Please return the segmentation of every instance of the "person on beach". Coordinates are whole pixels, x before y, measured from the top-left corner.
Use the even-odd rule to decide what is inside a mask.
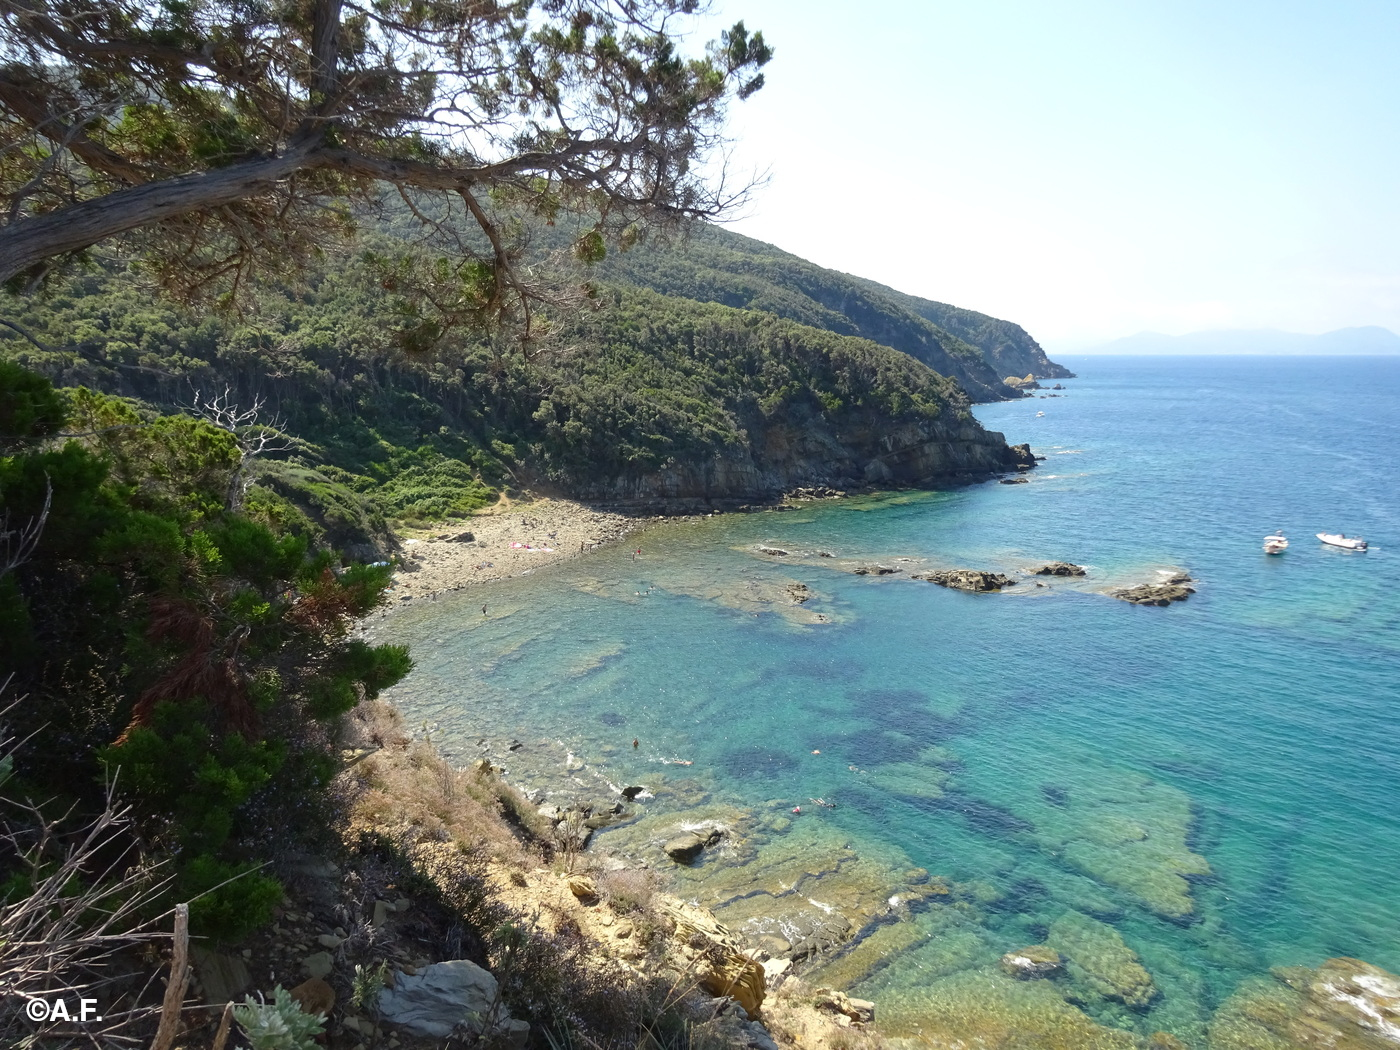
[[[482,610],[482,614],[484,618],[487,614],[487,605],[483,603]]]

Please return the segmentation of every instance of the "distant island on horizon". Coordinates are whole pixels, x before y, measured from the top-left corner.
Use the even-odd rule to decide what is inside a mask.
[[[1059,352],[1095,355],[1252,355],[1260,356],[1349,355],[1400,355],[1400,335],[1380,326],[1362,326],[1344,328],[1321,334],[1294,333],[1271,329],[1246,329],[1203,331],[1176,336],[1153,332],[1144,332],[1084,348]]]

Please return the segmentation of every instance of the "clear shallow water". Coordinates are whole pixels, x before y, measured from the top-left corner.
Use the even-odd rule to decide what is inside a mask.
[[[972,918],[917,916],[921,935],[856,988],[876,999],[914,1002],[932,980],[993,967],[1001,952],[1039,940],[1071,908],[1109,922],[1140,955],[1161,994],[1145,1012],[1089,1001],[1097,1019],[1144,1033],[1163,1028],[1200,1046],[1204,1020],[1245,976],[1348,954],[1400,971],[1400,740],[1393,706],[1400,701],[1400,359],[1077,359],[1063,397],[980,407],[979,418],[1046,457],[1027,483],[816,504],[805,509],[682,522],[645,532],[638,561],[621,548],[391,617],[376,633],[412,642],[419,669],[394,693],[412,723],[434,722],[447,745],[514,733],[558,739],[621,781],[684,773],[725,801],[767,812],[816,796],[839,799],[842,808],[806,814],[831,841],[927,868],[982,895]],[[1087,586],[1026,581],[1000,595],[968,595],[905,579],[849,576],[812,560],[786,565],[753,556],[752,544],[1012,571],[1057,558],[1089,566]],[[794,580],[808,584],[831,624],[799,627],[740,597],[715,601],[714,591]],[[1134,607],[1090,592],[1178,565],[1199,579],[1199,594],[1169,609]],[[1171,914],[1144,849],[1160,847],[1177,859],[1187,845],[1208,862],[1212,875],[1190,880],[1191,915]],[[1320,548],[1316,531],[1364,533],[1374,546],[1363,555]],[[1281,526],[1293,547],[1279,559],[1260,553],[1261,536]]]

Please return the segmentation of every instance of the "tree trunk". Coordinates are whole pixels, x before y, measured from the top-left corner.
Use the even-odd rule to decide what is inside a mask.
[[[298,170],[312,165],[313,144],[307,142],[280,155],[247,161],[208,172],[181,176],[117,191],[48,214],[22,219],[0,229],[0,285],[50,257],[86,248],[106,238],[184,214],[226,205],[268,190]]]

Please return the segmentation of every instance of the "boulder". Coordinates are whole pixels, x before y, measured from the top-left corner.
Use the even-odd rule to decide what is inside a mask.
[[[666,842],[663,849],[671,859],[681,864],[691,864],[696,860],[705,847],[717,843],[722,837],[722,833],[716,829],[706,833],[687,832]]]
[[[756,548],[758,553],[770,556],[779,557],[784,557],[788,555],[789,551],[779,548],[761,545]]]
[[[498,983],[492,974],[468,960],[453,960],[429,965],[415,975],[399,974],[393,987],[381,990],[378,1003],[381,1018],[416,1035],[443,1039],[460,1027],[475,1035],[482,1035],[488,1024],[493,1039],[512,1047],[523,1047],[529,1032],[529,1024],[509,1017],[499,999]]]
[[[1020,979],[1036,979],[1048,977],[1060,970],[1063,963],[1058,952],[1045,945],[1033,945],[1004,954],[1000,960],[1001,969],[1010,976]]]
[[[1087,571],[1082,566],[1060,561],[1055,561],[1041,566],[1033,571],[1033,575],[1071,577],[1082,577],[1087,575]]]
[[[955,569],[953,570],[941,570],[915,575],[914,578],[924,580],[946,587],[973,592],[991,592],[998,591],[1005,587],[1014,585],[1015,581],[1004,575],[988,571],[968,569]]]
[[[634,801],[640,795],[646,791],[645,787],[633,785],[622,788],[621,794],[629,801]]]
[[[465,543],[469,543],[474,542],[475,538],[474,533],[469,531],[465,531],[450,537],[450,542]]]

